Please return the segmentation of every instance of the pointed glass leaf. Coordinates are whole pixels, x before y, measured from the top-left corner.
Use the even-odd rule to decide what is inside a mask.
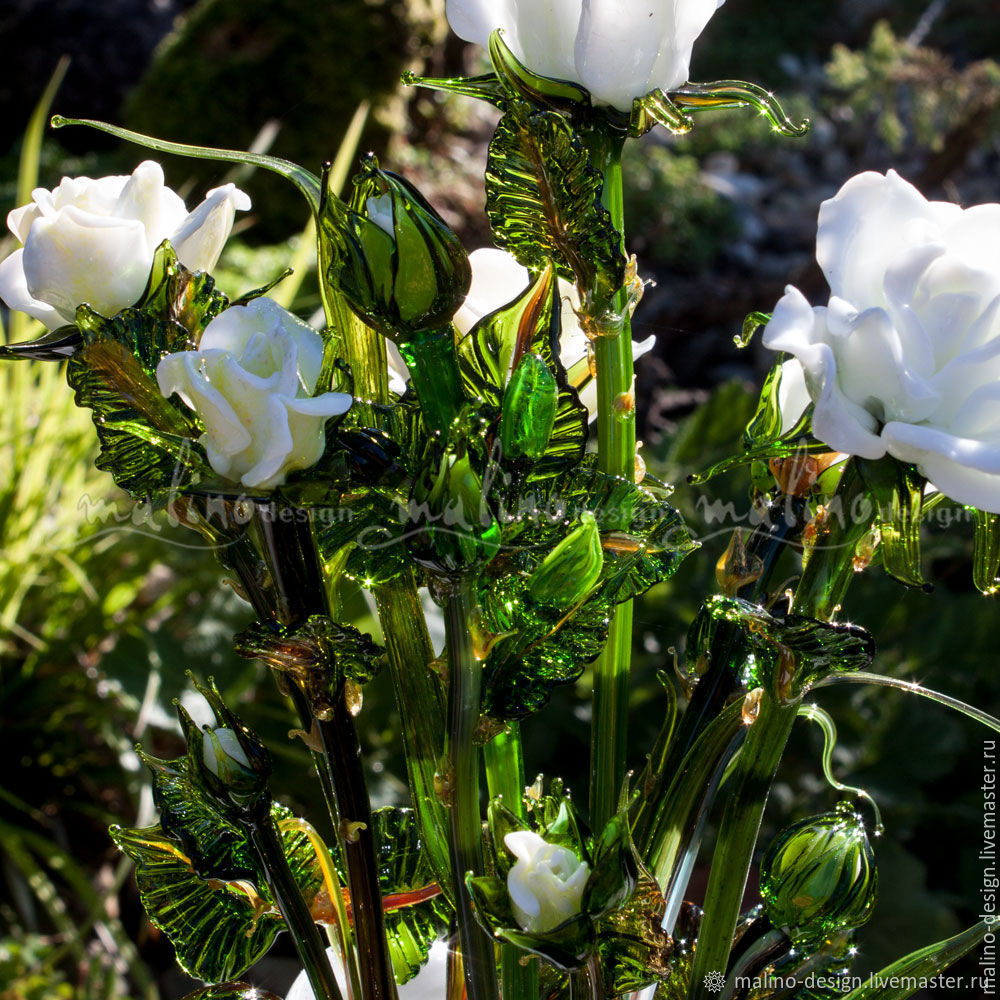
[[[922,989],[922,981],[930,980],[975,948],[989,935],[994,933],[994,923],[983,920],[953,937],[935,943],[913,952],[891,964],[869,977],[865,984],[844,995],[844,1000],[905,1000]]]
[[[488,51],[497,78],[511,99],[520,97],[536,107],[543,106],[568,114],[580,110],[579,105],[590,106],[592,97],[586,89],[570,81],[548,78],[536,74],[517,59],[505,43],[501,30],[493,30],[488,41]]]
[[[561,276],[576,281],[583,292],[600,304],[608,304],[623,282],[626,262],[620,236],[601,200],[604,179],[591,163],[586,149],[566,119],[552,111],[530,113],[525,105],[518,103],[505,114],[490,145],[486,177],[487,211],[496,244],[512,253],[529,270],[540,271],[552,260]]]
[[[419,86],[455,95],[476,98],[502,109],[509,102],[509,96],[494,73],[485,74],[468,78],[432,78],[419,76],[411,71],[407,71],[402,74],[402,83],[407,86]]]
[[[73,355],[82,343],[81,334],[74,324],[57,328],[32,341],[4,345],[0,345],[0,358],[22,359],[45,361],[62,361]]]
[[[467,394],[484,402],[486,418],[492,421],[499,419],[513,373],[526,355],[536,355],[550,368],[558,388],[555,417],[544,455],[531,465],[531,478],[540,478],[571,466],[582,458],[586,443],[588,414],[568,380],[559,358],[562,301],[552,269],[547,266],[526,290],[511,303],[482,318],[458,346],[460,371]]]
[[[51,126],[56,129],[73,125],[83,125],[105,132],[123,140],[148,148],[181,156],[242,164],[263,168],[284,177],[295,185],[307,200],[314,213],[318,210],[321,189],[319,178],[301,166],[286,160],[262,154],[241,151],[189,145],[151,137],[100,121],[83,119],[72,119],[57,115],[51,118]]]
[[[885,570],[892,576],[909,587],[925,587],[920,565],[920,528],[924,489],[927,481],[912,467],[891,458],[875,461],[856,459],[858,470],[878,510],[878,521],[880,536],[880,550]]]

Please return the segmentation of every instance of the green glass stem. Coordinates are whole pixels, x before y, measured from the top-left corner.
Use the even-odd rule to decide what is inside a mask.
[[[322,750],[323,767],[334,792],[336,809],[333,815],[347,871],[358,951],[358,960],[364,1000],[395,1000],[396,990],[386,936],[383,906],[375,856],[373,819],[362,764],[360,742],[342,689],[334,700],[333,717],[318,719],[301,693],[294,699],[304,730],[317,732]],[[276,618],[285,625],[295,625],[314,615],[330,616],[329,598],[310,521],[296,517],[283,518],[272,506],[272,515],[257,518],[277,597]]]
[[[667,905],[664,915],[664,928],[670,932],[680,906],[705,819],[721,783],[723,773],[744,740],[747,731],[741,716],[742,704],[737,702],[727,707],[708,725],[684,759],[665,791],[656,814],[651,841],[653,848],[645,858],[652,873],[663,891]]]
[[[868,496],[864,483],[853,458],[846,461],[834,500],[831,504],[826,526],[828,531],[816,542],[805,565],[801,579],[796,589],[793,607],[795,612],[828,621],[834,617],[856,572],[853,560],[857,544],[870,530],[875,514],[874,506]]]
[[[713,857],[702,922],[692,970],[689,1000],[711,1000],[703,982],[707,972],[725,971],[758,832],[769,792],[798,710],[798,702],[780,705],[765,691],[757,718],[751,727],[727,785],[728,799]],[[795,612],[828,621],[836,612],[854,575],[854,557],[857,544],[871,527],[871,504],[857,504],[864,496],[864,485],[852,459],[848,460],[831,504],[826,534],[813,548],[792,602]]]
[[[469,624],[471,589],[468,580],[455,581],[446,603],[446,636],[450,684],[449,709],[449,766],[451,773],[451,864],[455,886],[457,916],[468,1000],[498,1000],[496,966],[493,941],[476,921],[472,901],[464,881],[468,871],[477,876],[484,874],[483,832],[479,799],[479,752],[474,742],[480,711],[482,666],[475,656]]]
[[[525,779],[523,755],[519,722],[508,723],[508,731],[498,735],[484,746],[484,757],[489,795],[491,799],[500,795],[508,809],[521,819],[527,819],[523,798]],[[523,966],[520,961],[528,955],[513,945],[501,945],[501,994],[504,1000],[538,1000],[539,986],[538,960],[531,956]]]
[[[713,994],[706,989],[704,978],[711,972],[725,973],[754,849],[769,790],[797,714],[797,706],[780,705],[766,695],[762,699],[758,717],[749,729],[734,772],[727,783],[727,804],[723,815],[718,842],[713,856],[702,921],[694,954],[689,996],[690,1000],[713,1000]]]
[[[445,433],[459,413],[465,403],[452,329],[448,328],[425,331],[408,341],[398,343],[399,351],[406,364],[426,422],[430,429]]]
[[[343,1000],[321,936],[289,868],[278,833],[268,812],[263,812],[256,821],[248,824],[247,831],[251,844],[265,871],[267,883],[296,945],[297,951],[317,1000]]]
[[[420,824],[422,844],[439,884],[450,900],[455,901],[449,856],[448,813],[435,790],[435,776],[445,745],[445,700],[440,679],[430,668],[434,655],[412,573],[372,588],[382,629],[401,725],[412,804]]]
[[[610,626],[608,642],[594,666],[594,686],[592,700],[590,819],[592,829],[601,829],[617,810],[619,794],[626,771],[629,681],[630,673],[633,611],[631,602],[624,602],[615,609]],[[599,337],[594,344],[597,372],[598,412],[598,467],[607,474],[634,481],[636,436],[633,388],[634,374],[630,317],[625,308],[625,294],[623,290],[615,300],[615,307],[623,311],[623,321],[617,336]],[[624,218],[621,157],[624,139],[607,133],[594,133],[590,138],[592,162],[604,175],[603,200],[618,231],[624,234]]]
[[[603,1000],[605,995],[602,970],[599,958],[595,952],[590,957],[585,965],[571,972],[569,978],[569,1000]]]

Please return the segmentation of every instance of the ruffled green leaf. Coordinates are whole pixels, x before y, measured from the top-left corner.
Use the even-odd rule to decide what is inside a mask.
[[[134,496],[145,497],[215,478],[200,447],[193,442],[202,432],[193,415],[176,402],[164,398],[156,381],[156,367],[164,354],[196,348],[205,325],[228,305],[208,274],[189,272],[181,265],[167,242],[157,250],[147,288],[137,304],[108,319],[81,305],[76,320],[83,341],[68,362],[67,379],[76,392],[77,404],[91,409],[101,446],[97,467],[111,473],[118,485]]]
[[[348,548],[343,571],[347,578],[366,587],[389,582],[408,570],[409,566],[405,544],[407,529],[401,518],[405,513],[405,506],[382,493],[373,491],[359,496],[343,498],[336,509],[331,509],[331,519],[320,525],[317,532],[318,543],[324,559],[330,560]]]
[[[880,535],[880,550],[884,567],[889,574],[907,586],[925,587],[920,565],[920,526],[923,503],[923,493],[927,480],[913,467],[889,458],[873,461],[858,458],[857,468],[878,510],[878,524]]]
[[[875,655],[874,641],[866,629],[850,624],[835,624],[795,614],[779,617],[748,601],[716,595],[705,602],[689,633],[687,659],[689,670],[698,671],[698,662],[713,644],[720,627],[733,633],[727,644],[732,662],[736,665],[746,686],[766,686],[777,700],[786,703],[798,700],[813,683],[830,673],[849,673],[869,667]]]
[[[584,293],[606,305],[622,285],[626,260],[621,245],[621,238],[601,200],[604,177],[591,163],[587,150],[568,121],[556,111],[531,111],[526,102],[512,102],[491,141],[486,175],[487,213],[497,245],[511,252],[524,267],[540,272],[551,260],[561,276],[576,281]]]
[[[592,871],[584,892],[582,908],[594,920],[621,908],[635,891],[638,878],[638,867],[633,849],[628,821],[625,815],[612,817],[595,839],[592,850]]]
[[[452,915],[450,907],[435,881],[433,872],[420,839],[418,819],[413,810],[390,807],[378,810],[373,814],[376,857],[385,910],[386,931],[390,954],[397,983],[403,984],[415,975],[426,961],[431,945],[446,932]]]
[[[655,880],[644,876],[635,892],[623,908],[610,914],[602,920],[598,940],[606,989],[609,996],[621,996],[658,982],[657,997],[666,1000],[681,1000],[686,997],[692,962],[693,949],[701,919],[701,910],[689,902],[682,905],[673,936],[666,934],[661,927],[664,900]]]
[[[262,873],[252,869],[252,879],[224,874],[234,870],[233,857],[245,857],[250,849],[237,829],[237,845],[226,844],[234,832],[221,826],[214,829],[199,824],[198,861],[187,854],[184,843],[159,825],[142,829],[111,828],[112,839],[135,864],[140,897],[150,921],[166,935],[175,949],[178,964],[191,976],[219,984],[242,974],[265,954],[284,925]],[[306,834],[293,829],[280,835],[293,876],[307,901],[315,897],[323,878]],[[277,823],[291,814],[283,807],[274,805],[271,818]],[[207,866],[213,859],[219,862],[216,875],[208,874]],[[193,825],[186,842],[192,843]]]

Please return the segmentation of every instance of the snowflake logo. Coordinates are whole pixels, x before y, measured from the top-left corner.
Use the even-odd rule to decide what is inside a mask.
[[[710,992],[715,993],[721,993],[725,985],[725,980],[723,974],[718,971],[712,971],[704,976],[703,983],[704,987]]]

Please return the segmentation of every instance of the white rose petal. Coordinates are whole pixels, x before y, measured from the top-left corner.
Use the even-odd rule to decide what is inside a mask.
[[[530,831],[515,831],[504,836],[504,843],[517,860],[508,875],[507,886],[513,911],[522,929],[532,933],[546,933],[580,913],[583,893],[590,875],[589,866],[568,849],[550,844],[537,834]]]
[[[655,89],[671,90],[686,82],[693,44],[723,0],[531,0],[447,0],[447,16],[454,31],[464,39],[486,46],[492,30],[503,29],[505,43],[519,60],[538,75],[578,83],[588,90],[596,102],[630,112],[633,100]]]
[[[284,482],[291,471],[308,468],[321,458],[325,445],[324,427],[329,417],[345,413],[353,403],[350,394],[331,392],[313,396],[322,366],[323,342],[318,333],[268,298],[258,298],[246,305],[228,308],[206,326],[198,350],[165,355],[157,367],[157,380],[164,397],[175,393],[198,415],[205,430],[199,439],[214,471],[249,488],[271,488]]]
[[[874,460],[888,454],[916,466],[938,489],[957,501],[1000,514],[1000,205],[984,205],[964,210],[953,204],[929,201],[891,170],[887,175],[866,172],[851,179],[820,210],[816,253],[833,292],[826,307],[811,307],[799,290],[788,287],[763,335],[765,346],[794,356],[782,367],[781,400],[784,429],[791,427],[810,399],[814,405],[812,432],[834,450]]]
[[[84,303],[110,317],[138,300],[147,283],[155,249],[169,238],[182,264],[192,270],[211,270],[231,230],[235,211],[250,208],[249,197],[230,184],[210,192],[203,203],[189,214],[181,198],[165,185],[161,166],[146,160],[129,176],[66,178],[53,190],[35,189],[31,203],[12,210],[6,219],[11,232],[25,246],[0,263],[0,297],[11,309],[19,309],[42,321],[50,330],[74,320],[77,307]]]

